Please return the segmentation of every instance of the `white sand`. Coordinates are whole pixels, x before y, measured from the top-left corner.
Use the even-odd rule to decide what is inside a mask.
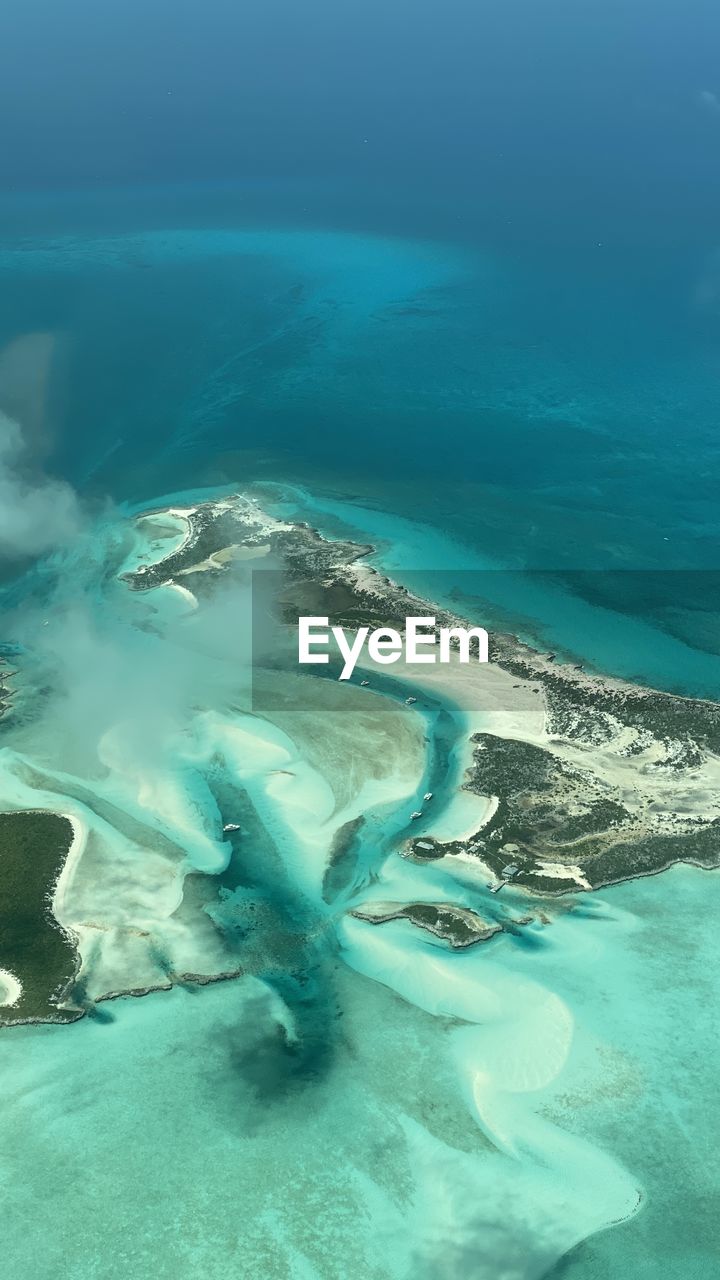
[[[636,1181],[607,1153],[551,1122],[544,1113],[548,1101],[561,1093],[575,1030],[570,1008],[556,993],[495,963],[488,948],[449,955],[394,923],[377,928],[347,916],[342,925],[343,956],[352,967],[396,991],[400,996],[432,1014],[462,1019],[468,1025],[451,1030],[447,1049],[459,1075],[469,1109],[495,1150],[492,1158],[475,1163],[472,1176],[473,1202],[490,1204],[508,1242],[503,1257],[512,1254],[515,1220],[520,1231],[531,1211],[536,1214],[540,1234],[557,1233],[556,1254],[593,1231],[634,1214],[641,1196]],[[448,1203],[438,1206],[431,1197],[417,1204],[413,1228],[419,1235],[432,1233],[434,1220],[447,1221]],[[413,1126],[412,1146],[420,1145],[414,1158],[422,1160],[424,1147],[433,1146],[433,1176],[429,1185],[436,1189],[443,1159],[441,1144]],[[453,1208],[453,1220],[461,1225],[465,1211],[461,1198]],[[524,1234],[517,1245],[520,1268]],[[508,1276],[524,1274],[521,1269],[507,1271]]]
[[[177,523],[180,540],[165,554],[176,554],[184,549],[191,536],[191,526],[189,518],[197,511],[196,505],[188,507],[176,507],[168,508],[161,512],[153,513],[149,516],[143,517],[143,519],[162,521],[169,516]]]
[[[372,715],[362,735],[354,734],[354,750],[350,761],[344,753],[349,718],[334,713],[321,720],[315,712],[286,716],[289,732],[257,716],[224,717],[209,713],[203,717],[209,750],[221,752],[229,768],[245,786],[262,819],[281,850],[288,872],[303,891],[319,899],[334,837],[341,827],[376,806],[411,795],[421,780],[423,763],[421,750],[411,753],[409,761],[402,755],[403,735],[398,733],[402,750],[393,752],[387,749],[388,731],[397,719],[398,731],[403,730],[404,712],[388,703],[372,729]],[[337,778],[331,769],[325,769],[323,752],[334,760]],[[408,740],[419,745],[419,731]],[[367,704],[362,714],[368,717]]]
[[[17,1004],[22,994],[22,986],[20,982],[13,973],[5,969],[0,969],[0,1006],[5,1007],[11,1007]]]
[[[465,713],[469,733],[482,732],[543,747],[574,771],[588,771],[615,793],[631,815],[648,824],[648,831],[672,831],[675,813],[699,819],[720,818],[720,759],[710,755],[699,768],[679,774],[671,768],[655,767],[664,763],[664,746],[657,742],[636,755],[623,754],[633,736],[624,730],[604,743],[587,745],[548,733],[545,698],[540,681],[512,676],[492,664],[460,663],[453,653],[451,663],[426,666],[393,665],[392,676],[407,683],[422,704],[422,689],[447,698]],[[621,681],[607,681],[609,687],[625,688]],[[363,669],[371,673],[377,669],[367,661]],[[591,684],[587,677],[578,675],[579,684]]]
[[[24,758],[7,749],[0,754],[0,786],[4,807],[19,810],[38,809],[60,813],[72,823],[74,838],[53,894],[53,913],[61,925],[76,939],[81,959],[81,974],[93,999],[117,990],[167,985],[166,970],[157,963],[160,953],[175,973],[191,972],[212,975],[233,969],[237,958],[225,948],[209,917],[200,910],[191,918],[176,915],[182,902],[184,880],[190,865],[188,847],[200,862],[204,857],[216,869],[225,865],[230,849],[222,840],[216,808],[217,839],[208,839],[184,803],[174,816],[177,839],[174,846],[157,842],[156,830],[162,826],[156,813],[142,811],[123,773],[114,774],[109,784],[78,782],[84,788],[88,785],[144,825],[145,837],[141,846],[72,795],[76,779],[46,771],[47,786],[37,785],[44,772],[36,765],[32,786],[25,781],[27,767]],[[151,805],[160,795],[151,791]],[[165,798],[171,805],[176,797]]]
[[[134,527],[137,540],[135,546],[122,565],[120,572],[126,574],[159,562],[180,551],[185,547],[191,537],[191,526],[188,518],[196,511],[197,507],[178,507],[160,511],[155,511],[137,516]]]
[[[519,732],[524,740],[543,743],[547,740],[544,699],[540,693],[534,693],[532,682],[524,682],[493,664],[461,663],[453,652],[450,663],[418,666],[398,662],[389,668],[377,667],[365,657],[362,664],[365,672],[388,671],[393,677],[413,686],[416,695],[424,689],[453,703],[466,714],[468,733],[487,732],[503,737],[517,737]]]
[[[548,878],[572,879],[582,888],[590,890],[591,886],[583,874],[581,868],[577,865],[536,860],[535,867],[538,874]]]
[[[75,876],[86,845],[88,830],[87,822],[75,813],[64,812],[60,814],[70,823],[73,831],[73,839],[63,867],[55,887],[52,904],[53,915],[62,923],[67,909],[67,901],[72,892],[73,881]]]
[[[250,561],[266,558],[270,551],[269,544],[258,546],[244,546],[237,544],[232,544],[213,553],[203,561],[187,566],[175,572],[180,576],[223,569],[228,563]]]
[[[213,875],[226,867],[230,850],[222,838],[219,810],[200,768],[206,757],[206,746],[189,730],[173,735],[169,732],[164,754],[150,763],[138,758],[135,726],[131,723],[119,723],[104,735],[98,746],[98,757],[113,774],[112,784],[115,801],[164,835],[184,852],[188,863],[196,869]]]
[[[194,613],[198,608],[198,600],[190,590],[173,580],[157,590],[165,590],[174,592],[177,595],[189,606],[189,611]]]
[[[446,806],[435,815],[432,811],[432,801],[425,806],[425,819],[423,823],[423,833],[445,842],[471,839],[491,818],[497,807],[498,801],[497,797],[485,797],[467,790],[458,790]]]

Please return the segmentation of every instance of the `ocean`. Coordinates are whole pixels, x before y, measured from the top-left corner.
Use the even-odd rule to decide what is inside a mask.
[[[83,599],[95,638],[63,671],[83,691],[44,710],[42,740],[24,723],[4,744],[54,772],[51,790],[78,798],[72,771],[92,788],[95,741],[121,703],[102,684],[130,683],[142,662],[163,685],[163,711],[181,706],[151,635],[136,636],[109,575],[128,555],[122,523],[142,508],[253,486],[269,510],[375,545],[377,565],[438,601],[464,600],[471,614],[598,671],[701,697],[720,695],[717,382],[720,321],[717,16],[711,4],[437,4],[268,6],[127,4],[115,14],[80,0],[63,7],[10,2],[10,33],[0,53],[0,111],[13,122],[0,164],[0,410],[21,425],[26,451],[6,508],[50,475],[74,493],[81,529],[4,569],[5,643],[27,643],[27,618]],[[10,1212],[5,1243],[13,1280],[260,1276],[295,1280],[423,1276],[667,1280],[710,1277],[718,1243],[713,1222],[713,923],[720,880],[690,866],[600,892],[544,930],[449,956],[401,921],[373,930],[331,920],[302,859],[302,828],[284,814],[259,835],[250,883],[228,891],[274,904],[263,963],[244,981],[120,1000],[74,1026],[4,1030],[0,1072],[8,1104],[0,1171]],[[219,812],[201,777],[202,734],[188,756],[171,740],[162,765],[205,824]],[[281,1053],[269,1030],[279,999],[302,1027],[300,1058]],[[397,796],[371,801],[375,852],[398,834]],[[428,893],[428,871],[407,866],[389,894]],[[478,905],[478,887],[449,877],[443,887],[466,906]],[[304,803],[323,804],[322,779],[307,772]],[[20,803],[12,767],[2,764],[7,803]],[[442,763],[446,746],[432,721],[426,731]],[[47,645],[37,661],[38,685],[52,667]],[[188,668],[187,716],[197,686]],[[137,712],[147,687],[128,695]]]
[[[623,244],[538,246],[536,251],[447,239],[448,229],[429,217],[431,238],[402,237],[395,208],[384,232],[330,225],[294,226],[291,195],[251,192],[224,189],[112,192],[6,201],[3,207],[3,299],[0,333],[10,348],[10,400],[36,415],[37,386],[43,383],[43,434],[54,450],[53,465],[86,495],[132,502],[175,490],[264,479],[293,480],[319,491],[417,519],[483,556],[480,565],[538,571],[587,571],[565,580],[573,591],[628,615],[654,616],[661,629],[712,652],[717,609],[714,406],[717,317],[703,281],[710,254],[676,248],[674,261],[660,260],[661,280],[652,275],[646,247],[638,263]]]

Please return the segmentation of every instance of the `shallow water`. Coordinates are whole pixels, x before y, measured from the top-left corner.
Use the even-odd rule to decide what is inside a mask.
[[[16,1028],[3,1033],[2,1090],[6,1099],[3,1168],[9,1217],[6,1248],[17,1274],[91,1276],[226,1275],[229,1265],[260,1269],[269,1276],[435,1276],[542,1277],[570,1250],[566,1274],[597,1276],[630,1258],[650,1277],[661,1246],[667,1276],[684,1275],[710,1251],[706,1206],[712,1087],[713,915],[718,878],[687,869],[545,908],[508,888],[500,902],[466,863],[418,866],[393,852],[425,787],[435,792],[424,826],[466,820],[452,797],[462,771],[465,717],[424,696],[420,712],[404,707],[405,688],[384,677],[369,692],[320,681],[315,712],[308,694],[275,725],[217,701],[234,696],[224,654],[205,655],[200,682],[185,657],[194,626],[109,583],[93,600],[107,665],[96,674],[99,688],[133,636],[130,667],[165,673],[168,708],[179,680],[187,698],[186,718],[139,740],[132,700],[147,686],[123,689],[124,720],[112,696],[90,720],[77,664],[64,671],[51,642],[57,685],[40,721],[11,725],[2,764],[6,804],[55,803],[88,821],[122,876],[99,898],[92,878],[106,875],[98,859],[77,870],[80,917],[105,912],[135,884],[131,923],[146,920],[177,969],[245,967],[246,976],[233,982],[99,1004],[94,1015],[68,1028]],[[451,901],[512,925],[514,930],[458,955],[404,921],[374,927],[343,914],[365,901]],[[363,751],[373,754],[371,730],[393,713],[409,727],[393,768],[385,746],[380,788],[363,783]],[[263,838],[246,829],[235,851],[219,832],[233,796],[244,791],[258,818]],[[325,875],[331,831],[360,810],[367,823],[336,867],[330,894]],[[342,739],[347,719],[328,710],[335,698],[354,699],[366,725],[354,755]],[[53,761],[57,718],[75,723],[76,776]],[[202,872],[203,898],[174,919],[184,873]],[[129,956],[107,947],[94,981],[114,984]],[[39,1201],[45,1205],[43,1256],[23,1225]],[[225,926],[224,955],[207,927],[209,914]],[[103,1244],[83,1249],[87,1221],[93,1221]],[[67,606],[63,593],[49,609],[51,632]],[[29,773],[14,745],[37,757],[39,773]],[[682,1210],[670,1169],[684,1168]],[[26,662],[51,662],[49,651],[27,650]],[[629,1224],[582,1244],[597,1231],[628,1218]],[[679,1040],[678,1027],[692,1028],[692,1048]],[[136,627],[151,615],[154,638]],[[105,545],[119,546],[110,524]]]
[[[354,976],[327,956],[304,977],[300,1052],[290,1052],[274,1026],[269,989],[250,979],[189,994],[181,991],[104,1006],[108,1016],[67,1029],[16,1029],[4,1035],[3,1055],[5,1204],[12,1218],[5,1249],[20,1274],[85,1276],[227,1274],[228,1266],[261,1267],[266,1275],[424,1275],[535,1275],[585,1233],[633,1210],[638,1187],[646,1199],[639,1217],[582,1247],[561,1274],[604,1277],[629,1263],[643,1276],[656,1275],[658,1254],[667,1277],[708,1274],[717,1240],[708,1210],[714,1130],[714,1045],[712,957],[716,879],[682,868],[662,878],[606,892],[594,900],[588,918],[565,917],[545,930],[540,950],[525,950],[507,936],[464,956],[448,956],[405,924],[348,929],[342,958],[375,981]],[[37,1220],[37,1203],[43,1203],[43,1254],[20,1223]],[[448,1025],[447,1015],[480,1022],[476,1030]],[[99,1258],[86,1236],[88,1220],[102,1243]],[[692,1043],[685,1042],[678,1028],[692,1025]]]

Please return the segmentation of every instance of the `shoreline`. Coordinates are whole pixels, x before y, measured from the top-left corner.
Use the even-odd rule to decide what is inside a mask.
[[[591,675],[575,663],[561,663],[513,635],[494,634],[490,663],[394,668],[391,676],[418,698],[423,689],[464,710],[471,733],[538,749],[560,775],[580,777],[589,770],[594,776],[594,794],[599,805],[603,796],[613,796],[612,805],[625,807],[625,825],[619,835],[612,829],[584,832],[576,822],[576,834],[533,848],[537,880],[546,880],[540,892],[588,891],[638,874],[601,874],[594,884],[583,885],[587,860],[628,848],[628,840],[642,845],[641,860],[660,856],[652,842],[686,840],[674,801],[683,756],[702,749],[685,739],[696,724],[700,743],[710,739],[717,752],[707,749],[703,763],[706,780],[702,785],[691,769],[682,778],[695,800],[694,806],[680,805],[680,815],[707,839],[708,825],[720,817],[720,806],[708,803],[720,785],[720,707],[711,700],[681,696],[613,676]],[[308,522],[279,520],[265,512],[242,491],[235,499],[209,500],[200,526],[212,545],[213,512],[234,514],[250,548],[263,536],[280,535],[276,545],[281,555],[288,553],[293,575],[352,592],[361,613],[365,609],[395,622],[397,613],[426,612],[429,603],[382,573],[382,565],[366,563],[369,556],[382,560],[376,547],[327,536]],[[363,653],[356,674],[381,676],[385,672]],[[434,605],[440,623],[462,624],[466,619]],[[490,797],[495,789],[465,785],[465,790]],[[662,858],[662,868],[685,859],[680,855]],[[552,882],[564,879],[574,881],[565,887]],[[493,818],[489,814],[473,835]],[[514,835],[505,839],[514,848]]]
[[[202,987],[222,982],[232,981],[245,976],[245,971],[241,968],[214,974],[201,974],[192,972],[176,974],[166,983],[109,992],[98,997],[87,1006],[82,1008],[68,1007],[67,1012],[69,1016],[54,1018],[47,1017],[19,1019],[7,1024],[0,1024],[0,1035],[17,1027],[40,1026],[68,1026],[92,1016],[92,1009],[102,1003],[124,999],[140,999],[146,996],[194,986]],[[6,971],[0,970],[0,983]],[[0,1003],[0,1011],[9,1005]]]
[[[455,654],[450,665],[386,668],[366,660],[358,664],[356,675],[376,675],[377,685],[366,692],[384,698],[381,676],[387,676],[418,699],[417,712],[428,695],[461,717],[462,727],[454,747],[459,781],[440,809],[427,808],[418,827],[418,839],[432,839],[439,856],[412,859],[412,835],[387,851],[427,864],[438,863],[449,873],[460,863],[464,872],[477,871],[480,877],[499,877],[497,856],[514,863],[518,846],[509,840],[489,849],[479,847],[504,801],[499,793],[470,786],[477,734],[498,740],[530,744],[572,768],[591,763],[604,786],[629,784],[636,781],[637,769],[633,756],[620,756],[605,744],[590,746],[553,731],[543,678],[559,679],[590,696],[610,690],[654,699],[657,691],[613,677],[605,680],[556,662],[514,637],[499,636],[500,652],[488,664],[461,664]],[[187,525],[182,543],[153,564],[142,566],[141,577],[167,563],[171,573],[164,582],[159,574],[144,589],[166,586],[197,603],[195,596],[172,577],[172,573],[193,571],[193,567],[176,569],[178,552],[195,546],[201,531],[204,545],[213,540],[213,512],[223,515],[218,529],[236,526],[247,531],[246,546],[277,537],[273,545],[294,555],[299,574],[322,581],[325,554],[340,583],[349,583],[362,607],[369,598],[377,609],[429,607],[364,560],[376,548],[329,539],[305,522],[287,523],[263,512],[255,500],[243,494],[202,505],[161,508],[134,516],[138,523],[147,515],[181,517]],[[570,861],[566,858],[532,854],[536,860],[528,872],[547,884],[512,881],[512,890],[533,897],[567,897],[662,873],[678,863],[710,869],[695,857],[670,857],[660,866],[617,874],[592,884],[585,878],[583,857]],[[239,776],[275,813],[276,826],[284,842],[301,822],[308,803],[304,790],[310,779],[306,760],[293,758],[291,771],[271,769],[267,779],[257,764],[242,766]],[[72,840],[52,893],[51,906],[56,922],[72,941],[77,956],[76,972],[57,1000],[61,1008],[83,968],[82,935],[65,924],[75,876],[88,840],[88,823],[73,812],[59,812],[71,827]],[[359,816],[352,804],[312,821],[309,830],[294,832],[306,852],[303,883],[315,893],[327,871],[322,828],[332,827],[331,834]],[[118,988],[98,995],[94,1002],[173,988],[171,980]],[[216,719],[228,751],[247,717],[227,718],[210,713],[205,719],[210,729]],[[364,793],[364,803],[376,807],[391,798],[384,778]],[[220,572],[234,559],[211,550],[195,568]],[[227,969],[218,975],[194,975],[201,985],[231,976]],[[478,805],[477,819],[467,819],[462,801]],[[411,802],[412,792],[393,802],[398,814]],[[659,774],[658,796],[676,781]],[[131,574],[120,574],[131,590],[139,588]],[[716,703],[684,698],[684,702],[718,708]],[[68,1002],[65,1012],[72,1017],[85,1016]],[[518,654],[527,664],[527,670],[513,670]],[[295,853],[287,868],[296,876]],[[673,706],[676,695],[659,692]],[[274,723],[272,709],[266,719],[271,729]],[[317,785],[326,773],[320,768]],[[393,791],[400,780],[393,775]]]
[[[60,914],[65,909],[65,901],[86,846],[89,828],[86,822],[74,814],[60,811],[56,811],[58,816],[63,818],[69,823],[73,834],[71,843],[67,853],[65,861],[56,881],[51,902],[51,908],[54,916],[60,926],[69,932],[66,926],[61,923]],[[51,810],[42,810],[43,813]]]

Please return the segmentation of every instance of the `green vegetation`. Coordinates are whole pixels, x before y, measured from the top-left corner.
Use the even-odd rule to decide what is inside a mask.
[[[352,912],[355,917],[375,925],[386,923],[392,920],[407,919],[417,927],[432,933],[446,941],[454,948],[459,949],[485,941],[503,929],[499,923],[485,921],[471,910],[446,904],[413,903],[395,907],[359,909]]]
[[[627,755],[638,754],[654,742],[663,742],[668,754],[666,764],[678,770],[700,766],[707,751],[720,754],[720,706],[716,703],[590,677],[576,678],[573,673],[538,661],[537,656],[510,637],[495,637],[491,646],[490,659],[514,676],[542,686],[548,709],[548,730],[552,734],[590,745],[599,745],[612,740],[623,727],[635,729],[637,739],[624,750]]]
[[[404,915],[417,927],[426,929],[449,942],[452,947],[461,948],[486,940],[495,933],[500,932],[500,926],[487,923],[470,910],[427,904],[412,904],[406,908]]]
[[[11,703],[11,691],[9,687],[9,678],[13,673],[2,656],[0,654],[0,717],[6,714]]]
[[[526,742],[480,734],[474,736],[475,754],[465,786],[481,794],[499,797],[497,809],[487,824],[471,842],[432,843],[432,849],[424,850],[413,842],[412,857],[431,859],[469,849],[480,857],[499,880],[508,862],[518,867],[512,883],[555,895],[578,890],[573,876],[547,876],[537,867],[540,861],[578,865],[589,885],[596,888],[627,878],[656,873],[681,860],[710,868],[720,866],[720,821],[667,816],[673,830],[662,833],[649,831],[646,820],[630,814],[606,783],[588,771],[573,769],[550,751]]]
[[[467,786],[480,794],[500,796],[498,808],[482,834],[484,841],[499,852],[502,845],[511,843],[533,856],[550,858],[562,856],[574,861],[598,851],[597,836],[604,848],[608,833],[631,823],[630,816],[622,804],[613,799],[591,773],[573,769],[546,749],[524,742],[479,733],[472,740],[477,744]]]
[[[584,870],[594,888],[623,879],[657,873],[679,862],[686,862],[709,869],[720,866],[720,822],[715,820],[698,829],[694,824],[687,824],[687,830],[679,829],[678,834],[651,835],[637,841],[621,841],[607,848],[585,865]]]
[[[53,917],[50,900],[74,836],[68,820],[51,812],[0,813],[0,966],[13,974],[22,985],[22,995],[14,1006],[0,1006],[0,1025],[32,1020],[45,1021],[67,1021],[78,1015],[61,1012],[56,1003],[75,975],[77,953],[74,943]]]
[[[216,509],[211,503],[198,508],[196,512],[188,516],[189,536],[183,547],[156,563],[124,575],[124,579],[135,591],[149,590],[168,582],[178,573],[203,562],[212,555],[235,543],[245,540],[254,532],[246,523],[241,524],[233,511],[224,508]],[[200,573],[193,575],[193,591],[197,584],[202,590],[202,581],[206,575]]]
[[[410,842],[408,855],[420,862],[470,850],[500,879],[508,863],[518,867],[513,883],[554,894],[578,890],[574,874],[551,875],[539,864],[578,866],[589,887],[656,871],[682,860],[705,866],[720,865],[720,825],[702,814],[702,782],[690,780],[700,802],[691,819],[679,784],[675,811],[667,787],[659,804],[654,803],[653,784],[699,771],[710,753],[720,754],[720,706],[590,675],[539,654],[513,636],[496,633],[490,637],[490,661],[542,697],[550,740],[546,747],[481,733],[474,738],[474,761],[464,786],[482,795],[498,797],[497,810],[472,841],[441,842],[428,837]],[[328,541],[306,523],[269,529],[247,503],[204,505],[189,517],[190,535],[185,546],[161,562],[127,578],[134,589],[147,589],[229,547],[241,544],[270,543],[278,583],[271,603],[290,636],[300,614],[325,616],[344,628],[391,626],[401,631],[408,613],[425,614],[428,603],[367,566],[359,578],[353,566],[373,549],[348,541]],[[621,762],[637,758],[639,802],[629,801],[627,784],[610,769],[595,769],[593,747]],[[332,901],[357,830],[352,827],[340,834],[326,879],[325,896]],[[406,919],[445,937],[449,919],[437,908],[415,904],[402,910]],[[193,573],[191,586],[201,594],[210,590],[216,573],[227,572],[216,561],[211,572]],[[438,627],[463,623],[464,619],[432,605]],[[574,749],[570,762],[561,749],[568,742]],[[280,647],[271,662],[282,666],[283,651]]]

